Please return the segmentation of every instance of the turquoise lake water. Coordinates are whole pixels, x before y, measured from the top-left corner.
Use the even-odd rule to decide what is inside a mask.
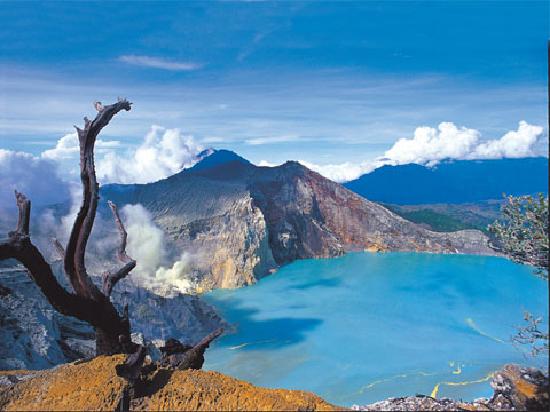
[[[439,383],[438,395],[469,400],[482,396],[490,396],[489,374],[509,362],[546,365],[547,359],[533,360],[510,342],[515,326],[523,324],[523,310],[548,317],[548,296],[546,282],[533,275],[531,268],[497,257],[403,253],[352,253],[339,258],[298,261],[286,266],[252,286],[234,290],[217,290],[204,296],[234,327],[234,331],[215,342],[207,352],[205,369],[219,371],[260,386],[310,390],[331,402],[345,406],[375,402],[390,397],[431,393]]]

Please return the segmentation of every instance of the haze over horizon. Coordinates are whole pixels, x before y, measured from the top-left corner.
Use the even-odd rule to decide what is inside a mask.
[[[0,10],[1,56],[0,175],[9,163],[28,170],[28,163],[54,163],[66,178],[74,175],[78,150],[72,124],[80,124],[84,115],[92,116],[94,99],[110,103],[120,95],[135,103],[125,122],[117,122],[103,134],[97,145],[98,171],[104,182],[143,182],[165,177],[192,163],[198,151],[208,147],[231,149],[256,164],[275,165],[292,158],[337,181],[348,181],[388,161],[393,164],[428,163],[447,158],[464,159],[547,156],[547,48],[549,7],[547,2],[372,2],[356,3],[263,2],[157,3],[140,3],[140,7],[123,3],[14,3]],[[120,164],[140,164],[133,170],[121,171]]]

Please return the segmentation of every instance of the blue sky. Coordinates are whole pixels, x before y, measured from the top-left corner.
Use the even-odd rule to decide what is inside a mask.
[[[482,139],[497,139],[510,130],[516,130],[520,120],[546,128],[547,122],[547,44],[549,29],[549,2],[478,1],[366,2],[118,2],[114,3],[48,2],[0,2],[0,148],[38,154],[51,147],[86,115],[93,115],[92,102],[97,99],[108,103],[123,95],[135,103],[133,111],[114,121],[101,138],[120,141],[119,151],[140,144],[152,124],[179,129],[202,145],[235,150],[252,161],[278,163],[291,158],[319,164],[359,163],[383,154],[400,138],[411,138],[418,126],[436,127],[445,121],[480,131]]]

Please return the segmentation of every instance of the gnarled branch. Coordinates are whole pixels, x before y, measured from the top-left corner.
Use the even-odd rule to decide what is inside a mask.
[[[18,210],[18,220],[16,228],[14,231],[9,232],[8,237],[24,237],[29,236],[30,216],[31,206],[31,202],[27,199],[25,195],[15,190],[16,203]]]
[[[86,118],[84,130],[77,127],[80,149],[80,175],[83,188],[83,201],[73,226],[66,250],[64,264],[65,270],[75,291],[78,295],[101,301],[104,296],[91,281],[87,273],[85,265],[85,251],[95,218],[98,199],[98,184],[96,178],[94,162],[94,146],[97,135],[109,122],[115,114],[122,110],[131,111],[131,103],[124,99],[120,99],[117,103],[101,107],[94,120],[90,121]]]
[[[211,342],[223,333],[223,328],[220,328],[206,336],[198,343],[193,347],[185,352],[184,357],[180,364],[178,365],[178,369],[182,370],[191,369],[201,369],[204,363],[204,354],[206,350],[209,346]]]
[[[130,258],[126,253],[127,233],[118,213],[117,205],[108,200],[108,204],[111,209],[115,222],[119,231],[120,241],[119,247],[117,253],[118,259],[125,265],[114,273],[108,272],[103,272],[103,292],[105,296],[110,296],[112,289],[116,284],[120,280],[128,275],[130,271],[134,269],[136,265],[136,261]]]
[[[64,268],[75,293],[70,293],[59,284],[51,268],[37,248],[32,244],[29,234],[30,212],[30,201],[21,193],[15,192],[19,216],[15,231],[10,232],[7,240],[0,242],[0,260],[13,258],[21,262],[28,270],[30,275],[54,308],[64,315],[73,316],[89,323],[96,329],[96,352],[101,355],[131,351],[133,347],[130,341],[130,332],[127,307],[122,317],[108,298],[93,283],[86,271],[84,259],[86,246],[94,223],[98,199],[98,184],[96,180],[93,149],[96,137],[118,111],[131,109],[130,103],[123,99],[112,105],[102,106],[93,121],[86,119],[84,130],[77,128],[80,147],[80,158],[81,180],[83,187],[83,201],[74,224],[65,253],[59,242],[55,243],[58,252],[64,254]],[[111,277],[116,281],[125,276],[136,264],[129,257],[124,266]]]
[[[9,233],[9,237],[0,243],[0,260],[15,259],[22,263],[27,269],[30,275],[55,309],[64,315],[73,316],[86,321],[93,325],[97,325],[98,313],[95,302],[72,294],[65,290],[58,282],[49,265],[41,253],[32,243],[28,234],[29,230],[31,203],[22,193],[16,191],[15,194],[19,217],[16,230]]]
[[[54,262],[63,261],[65,256],[65,250],[57,238],[52,238],[52,242],[57,255],[57,259],[54,260]]]
[[[131,382],[133,382],[137,380],[140,374],[142,365],[146,355],[146,348],[139,344],[137,350],[133,353],[129,355],[123,363],[115,366],[116,371],[117,375],[126,379]]]

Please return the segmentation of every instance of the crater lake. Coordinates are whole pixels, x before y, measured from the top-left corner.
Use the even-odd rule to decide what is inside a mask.
[[[367,404],[390,397],[420,394],[468,400],[492,394],[489,382],[492,373],[508,362],[544,366],[548,360],[529,357],[529,349],[513,343],[511,337],[524,322],[523,317],[526,310],[546,320],[548,315],[547,283],[533,274],[533,268],[496,256],[444,255],[420,253],[350,253],[339,258],[295,261],[252,286],[231,290],[218,289],[203,296],[230,323],[228,333],[213,344],[208,353],[204,369],[218,371],[261,386],[309,390],[338,405]]]

